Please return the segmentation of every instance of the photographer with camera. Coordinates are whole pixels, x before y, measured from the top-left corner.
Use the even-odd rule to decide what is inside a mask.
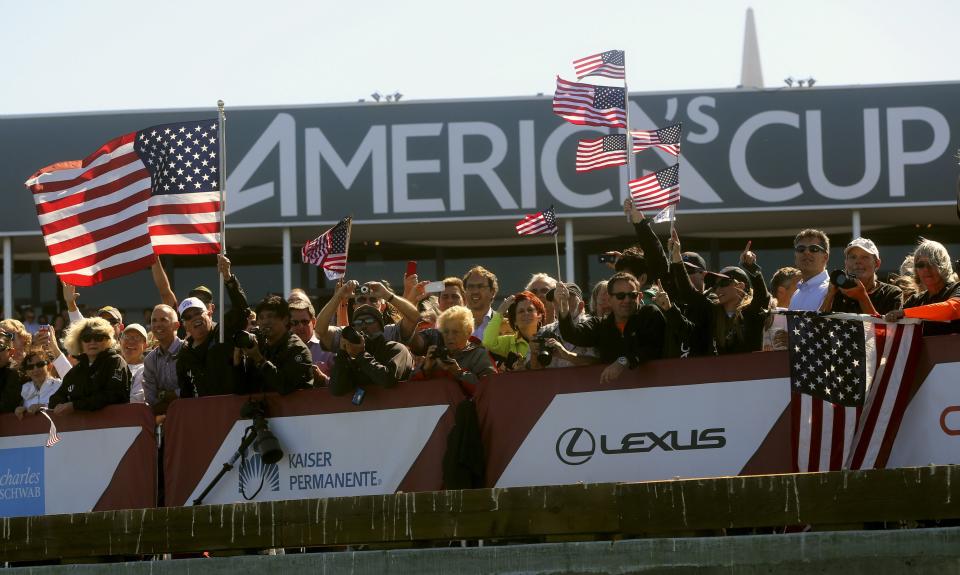
[[[257,330],[239,331],[234,336],[234,345],[244,355],[236,392],[242,394],[274,391],[284,394],[313,386],[313,371],[311,354],[305,343],[290,330],[290,314],[288,301],[277,295],[269,295],[256,305]]]
[[[367,387],[375,386],[390,388],[407,379],[413,370],[414,360],[408,348],[400,342],[387,340],[384,335],[384,320],[382,312],[374,306],[362,305],[354,310],[351,325],[337,331],[339,348],[334,364],[330,382],[331,393],[338,396],[353,392],[355,404],[360,405]],[[351,280],[343,287],[352,289],[357,283]]]
[[[496,372],[493,362],[487,350],[474,344],[470,340],[474,327],[474,320],[472,311],[464,306],[453,306],[444,311],[437,319],[438,329],[442,337],[440,343],[429,346],[422,366],[412,379],[425,379],[445,377],[464,383],[472,393],[481,379]]]
[[[881,262],[878,249],[873,241],[860,237],[850,242],[844,250],[845,257],[843,270],[835,270],[829,274],[830,284],[819,311],[826,312],[840,312],[865,314],[877,316],[902,308],[902,291],[898,287],[878,280],[876,272]]]
[[[564,341],[560,332],[559,319],[541,328],[534,339],[530,343],[530,369],[556,368],[589,365],[598,362],[592,347],[578,346],[572,343]],[[574,283],[558,284],[557,287],[545,293],[545,299],[555,306],[558,317],[561,312],[569,312],[573,322],[577,323],[583,316],[585,307],[581,289]],[[561,284],[565,289],[560,290]],[[562,296],[565,290],[566,297]]]
[[[381,333],[386,341],[406,342],[415,333],[415,329],[420,321],[420,312],[416,306],[408,300],[394,293],[381,282],[368,282],[362,285],[353,279],[342,284],[317,315],[316,320],[316,335],[324,349],[337,353],[341,348],[340,341],[342,328],[330,324],[342,303],[352,298],[361,307],[369,306],[381,313]],[[387,304],[391,304],[402,316],[400,323],[386,323],[385,316]]]

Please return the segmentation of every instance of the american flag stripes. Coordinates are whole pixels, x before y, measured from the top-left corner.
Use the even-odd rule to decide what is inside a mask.
[[[48,437],[44,446],[48,448],[56,444],[61,440],[54,422],[53,421],[46,408],[42,408],[41,411],[42,415],[47,418],[50,423],[50,428],[48,433]]]
[[[682,131],[682,124],[678,123],[667,127],[655,130],[631,130],[633,153],[637,153],[648,149],[651,147],[656,147],[674,156],[679,156],[680,152],[680,143]]]
[[[625,53],[621,50],[611,50],[600,53],[591,55],[574,61],[573,64],[577,78],[581,79],[587,76],[602,76],[617,79],[623,79],[625,76]]]
[[[569,122],[578,125],[583,125],[620,128],[626,128],[625,89],[621,88],[610,87],[567,81],[557,76],[557,87],[553,101],[553,112]]]
[[[323,269],[327,278],[332,280],[342,278],[345,274],[351,224],[351,218],[347,217],[341,220],[338,224],[315,239],[308,242],[302,248],[302,262],[317,265]]]
[[[680,199],[679,184],[679,163],[650,174],[641,178],[629,181],[628,184],[635,207],[640,211],[661,210],[671,205],[678,204]]]
[[[212,254],[220,251],[219,133],[216,120],[207,120],[159,125],[113,139],[82,161],[61,162],[39,170],[25,183],[33,193],[41,228],[54,270],[64,282],[78,286],[88,286],[149,267],[159,254]]]
[[[524,235],[549,234],[558,234],[558,229],[553,205],[551,207],[544,211],[526,216],[515,225],[518,235]]]
[[[814,312],[799,312],[788,317],[789,353],[791,368],[791,411],[793,458],[798,472],[830,471],[848,468],[881,467],[885,464],[909,397],[913,368],[919,341],[917,325],[883,324],[839,317],[820,317]]]
[[[585,172],[615,166],[627,165],[626,135],[611,135],[593,139],[581,139],[578,143],[576,161],[576,172]]]

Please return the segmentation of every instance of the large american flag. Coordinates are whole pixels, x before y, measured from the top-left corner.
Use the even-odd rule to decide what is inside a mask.
[[[864,321],[848,314],[821,318],[816,312],[793,312],[788,318],[789,353],[791,374],[791,408],[793,456],[797,472],[808,472],[881,467],[885,465],[909,398],[920,335],[917,324],[887,324]]]
[[[553,112],[573,124],[619,128],[626,128],[625,89],[621,88],[603,86],[567,81],[558,76],[556,90],[553,101]]]
[[[319,266],[323,269],[327,278],[332,280],[342,278],[345,274],[351,225],[351,218],[347,217],[341,220],[338,224],[315,239],[308,242],[302,248],[302,262]]]
[[[625,76],[625,53],[621,50],[611,50],[595,54],[573,61],[573,65],[575,69],[575,73],[578,79],[593,75],[617,79],[623,79]]]
[[[154,263],[157,254],[212,254],[220,251],[219,133],[216,120],[207,120],[160,125],[123,135],[108,142],[84,160],[61,162],[38,170],[25,184],[33,193],[41,228],[54,270],[66,284],[88,286],[146,268]]]
[[[651,147],[656,147],[674,156],[679,156],[680,152],[680,143],[682,131],[682,123],[678,123],[667,127],[655,130],[631,130],[633,152],[636,153],[649,149]]]
[[[515,225],[516,230],[519,235],[554,234],[558,233],[555,214],[553,206],[546,210],[533,214],[527,215]]]
[[[593,139],[581,139],[578,143],[576,159],[576,172],[585,172],[613,166],[627,165],[626,135],[611,135]]]
[[[653,210],[662,210],[668,206],[678,204],[680,199],[679,184],[679,163],[669,167],[650,174],[641,178],[629,181],[628,184],[634,204],[638,210],[644,211]]]

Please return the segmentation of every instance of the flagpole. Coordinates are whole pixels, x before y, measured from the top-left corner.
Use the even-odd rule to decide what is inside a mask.
[[[220,254],[226,257],[225,216],[225,211],[226,157],[225,117],[223,100],[218,100],[217,104],[218,108],[218,128],[220,143],[220,153],[219,160],[220,168],[219,181],[220,203],[220,243],[221,247]],[[218,305],[219,313],[219,342],[224,343],[224,279],[222,274],[218,273],[219,283],[219,301]]]
[[[352,215],[348,216],[347,231],[345,243],[344,266],[344,272],[341,281],[346,278],[346,267],[349,262],[349,248],[352,231]]]
[[[556,279],[560,282],[562,282],[561,269],[560,263],[559,248],[558,238],[559,234],[559,227],[557,231],[554,235],[555,243],[555,248],[557,267],[558,274]]]
[[[625,104],[626,136],[626,155],[628,164],[627,177],[627,182],[624,183],[628,198],[633,198],[629,188],[629,181],[636,179],[636,170],[633,152],[630,118],[629,93],[626,75],[626,53],[624,50],[624,75],[623,80]],[[631,216],[627,215],[628,222]]]

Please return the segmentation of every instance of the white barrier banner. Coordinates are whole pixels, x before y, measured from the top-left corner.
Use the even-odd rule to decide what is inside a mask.
[[[908,405],[887,464],[889,468],[921,466],[933,464],[960,464],[960,362],[936,364]]]
[[[757,450],[790,401],[789,379],[779,378],[565,394],[557,395],[528,435],[498,480],[497,487],[654,480],[675,478],[737,475]]]
[[[269,418],[269,427],[279,440],[284,453],[279,462],[266,465],[251,447],[244,463],[238,462],[234,469],[226,474],[202,502],[207,504],[240,502],[247,498],[258,501],[386,494],[394,493],[435,429],[448,405],[429,406],[358,412]],[[190,502],[197,498],[237,450],[250,420],[240,420],[234,425],[190,497]]]

